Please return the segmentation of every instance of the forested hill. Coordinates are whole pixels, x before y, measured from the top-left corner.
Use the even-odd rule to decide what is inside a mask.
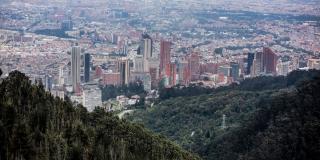
[[[143,110],[139,110],[126,118],[129,120],[143,124],[148,128],[167,137],[176,142],[189,151],[197,153],[204,159],[211,160],[288,160],[296,159],[303,160],[311,160],[320,158],[320,71],[311,70],[313,71],[296,71],[292,73],[287,77],[262,77],[246,80],[242,84],[218,89],[210,93],[207,93],[196,96],[181,96],[163,101],[150,108]]]
[[[119,119],[99,108],[89,113],[81,106],[73,106],[70,102],[55,98],[45,91],[41,85],[32,85],[26,76],[20,72],[14,71],[5,79],[0,79],[0,159],[7,160],[19,159],[20,160],[41,160],[45,159],[60,160],[142,160],[167,160],[171,159],[180,160],[193,160],[199,158],[190,154],[171,142],[160,136],[155,135],[142,127]]]
[[[251,91],[272,90],[276,90],[293,87],[313,78],[320,75],[320,70],[313,70],[305,71],[297,70],[292,72],[287,76],[261,76],[247,79],[238,84],[235,83],[230,85],[217,88],[207,88],[197,84],[193,84],[187,87],[178,85],[171,88],[160,88],[160,99],[163,100],[176,97],[196,96],[204,94],[211,94],[218,93],[224,91],[233,91],[237,90],[244,91]]]

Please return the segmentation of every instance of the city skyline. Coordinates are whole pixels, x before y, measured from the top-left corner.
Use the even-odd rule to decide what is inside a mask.
[[[161,86],[168,88],[178,85],[203,84],[207,87],[215,88],[240,82],[245,79],[265,75],[286,75],[297,69],[320,69],[319,62],[320,43],[315,43],[320,40],[319,15],[316,11],[320,8],[317,1],[246,1],[240,4],[238,0],[225,1],[192,1],[155,1],[151,0],[137,1],[124,0],[120,1],[58,1],[33,0],[35,1],[13,1],[2,4],[0,21],[1,59],[1,67],[5,75],[14,70],[19,70],[27,74],[33,81],[41,79],[54,95],[68,96],[74,101],[81,103],[94,97],[101,97],[101,87],[111,85],[119,86],[139,82],[149,94]]]

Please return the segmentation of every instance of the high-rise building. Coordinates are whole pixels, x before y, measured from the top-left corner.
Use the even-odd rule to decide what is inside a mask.
[[[59,74],[58,83],[60,86],[64,85],[64,66],[60,66],[59,69]]]
[[[192,53],[190,56],[188,62],[189,60],[189,64],[191,75],[191,81],[199,80],[200,76],[200,58],[198,54],[199,53]]]
[[[84,56],[84,80],[85,82],[89,82],[90,80],[90,64],[91,58],[90,54],[86,53]]]
[[[254,53],[248,53],[247,62],[246,74],[248,74],[248,76],[251,72],[251,68],[253,64],[255,54],[254,56]]]
[[[140,52],[139,53],[145,57],[147,59],[152,57],[152,51],[153,43],[151,37],[147,34],[142,34],[142,37],[139,48]]]
[[[117,34],[113,33],[111,35],[111,43],[114,44],[118,44],[119,38]]]
[[[65,31],[69,31],[73,29],[73,23],[71,19],[67,19],[69,20],[64,20],[61,24],[61,30]]]
[[[170,68],[170,76],[169,83],[172,87],[173,86],[177,84],[176,80],[176,76],[177,72],[176,74],[177,67],[175,66],[178,66],[174,63],[169,64],[171,65]]]
[[[289,72],[290,61],[285,61],[287,62],[280,62],[277,66],[277,75],[281,75],[286,76]]]
[[[292,58],[292,64],[291,69],[292,71],[298,69],[299,67],[299,57],[296,57],[296,56]]]
[[[134,71],[137,72],[144,72],[144,59],[142,55],[138,55],[134,57]]]
[[[124,58],[122,59],[119,60],[119,65],[118,69],[119,67],[120,77],[120,83],[121,85],[125,85],[129,83],[130,73],[130,71],[129,60]]]
[[[231,73],[230,73],[232,78],[233,78],[234,81],[237,81],[239,78],[239,69],[240,67],[238,63],[232,62],[230,64],[231,69]]]
[[[271,74],[275,75],[276,73],[277,59],[277,55],[269,48],[264,47],[263,50],[263,72],[267,74]]]
[[[152,56],[152,51],[153,43],[151,37],[147,34],[142,34],[142,38],[140,43],[138,55],[139,54],[143,56],[143,62],[144,72],[149,72],[149,60],[153,55]]]
[[[157,88],[158,86],[158,82],[159,84],[158,79],[158,68],[150,68],[150,72],[149,70],[151,81],[151,86],[152,90],[153,88]]]
[[[81,48],[77,45],[76,45],[72,47],[71,56],[72,56],[71,61],[71,65],[72,71],[71,69],[72,80],[73,92],[77,92],[80,86],[80,67],[81,63],[80,60],[81,52]]]
[[[256,76],[260,75],[263,71],[263,58],[262,54],[264,53],[261,52],[256,52],[255,55],[253,63],[251,69],[251,74],[252,76]]]
[[[309,69],[318,69],[319,71],[320,67],[320,59],[308,59],[308,61],[307,65]]]
[[[178,71],[178,83],[184,85],[188,85],[190,81],[191,78],[189,65],[187,60],[183,59],[180,59],[178,63],[178,67],[177,65]]]
[[[50,75],[45,75],[45,87],[46,91],[51,91],[53,84],[53,77]]]
[[[171,69],[166,68],[169,67],[170,67],[170,62],[171,54],[170,56],[171,46],[171,42],[162,40],[160,43],[160,73],[161,77],[167,76],[171,76],[170,75],[166,75],[166,71]]]

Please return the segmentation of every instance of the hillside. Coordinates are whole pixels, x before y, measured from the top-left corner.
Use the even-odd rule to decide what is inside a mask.
[[[42,85],[32,85],[26,76],[18,71],[13,71],[7,78],[0,80],[0,159],[38,160],[43,159],[62,160],[60,159],[73,160],[141,160],[145,159],[150,160],[170,159],[183,160],[194,160],[199,158],[183,150],[178,146],[162,137],[154,134],[140,126],[119,119],[99,108],[90,113],[82,106],[74,106],[68,101],[63,101],[50,95],[49,93],[45,92]]]
[[[214,160],[218,159],[221,160],[248,159],[252,160],[269,159],[314,159],[320,156],[320,98],[320,79],[315,77],[320,77],[320,72],[313,70],[308,72],[304,71],[296,71],[285,77],[262,77],[246,80],[239,85],[235,85],[216,89],[210,93],[201,94],[197,96],[182,96],[165,100],[151,108],[144,110],[139,110],[126,118],[130,120],[144,125],[154,131],[163,135],[176,142],[189,151],[199,154],[203,159]],[[225,114],[225,123],[222,121]],[[171,88],[171,91],[178,92]]]

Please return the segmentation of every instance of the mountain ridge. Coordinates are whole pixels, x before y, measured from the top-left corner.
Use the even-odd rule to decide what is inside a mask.
[[[206,93],[195,96],[182,96],[167,99],[152,107],[145,110],[140,110],[128,116],[127,119],[134,122],[142,124],[148,128],[167,137],[179,144],[184,148],[190,151],[198,154],[204,159],[280,159],[311,159],[315,155],[320,156],[320,150],[314,143],[320,144],[320,137],[316,135],[314,130],[320,130],[320,103],[318,99],[310,98],[319,95],[320,85],[320,71],[312,70],[308,71],[296,71],[288,75],[288,77],[261,77],[245,80],[242,84],[219,88],[210,93]],[[299,148],[300,138],[306,143],[304,148]],[[268,145],[268,139],[274,143]],[[307,148],[315,148],[312,152]],[[306,99],[309,103],[302,103]],[[223,123],[223,118],[225,114],[225,123]],[[288,122],[287,126],[282,123]],[[297,151],[291,149],[296,147]],[[286,133],[287,129],[291,133]]]
[[[61,99],[53,97],[50,93],[46,92],[41,84],[33,85],[25,75],[17,71],[10,73],[8,77],[3,79],[0,84],[0,159],[19,159],[23,160],[36,159],[71,159],[78,160],[82,159],[86,160],[105,159],[129,160],[142,159],[154,160],[163,159],[176,159],[195,160],[199,158],[182,149],[177,145],[169,141],[160,135],[156,135],[137,124],[132,124],[124,120],[120,120],[110,113],[105,112],[102,108],[97,108],[90,114],[82,105],[73,106],[70,101],[62,101]]]

